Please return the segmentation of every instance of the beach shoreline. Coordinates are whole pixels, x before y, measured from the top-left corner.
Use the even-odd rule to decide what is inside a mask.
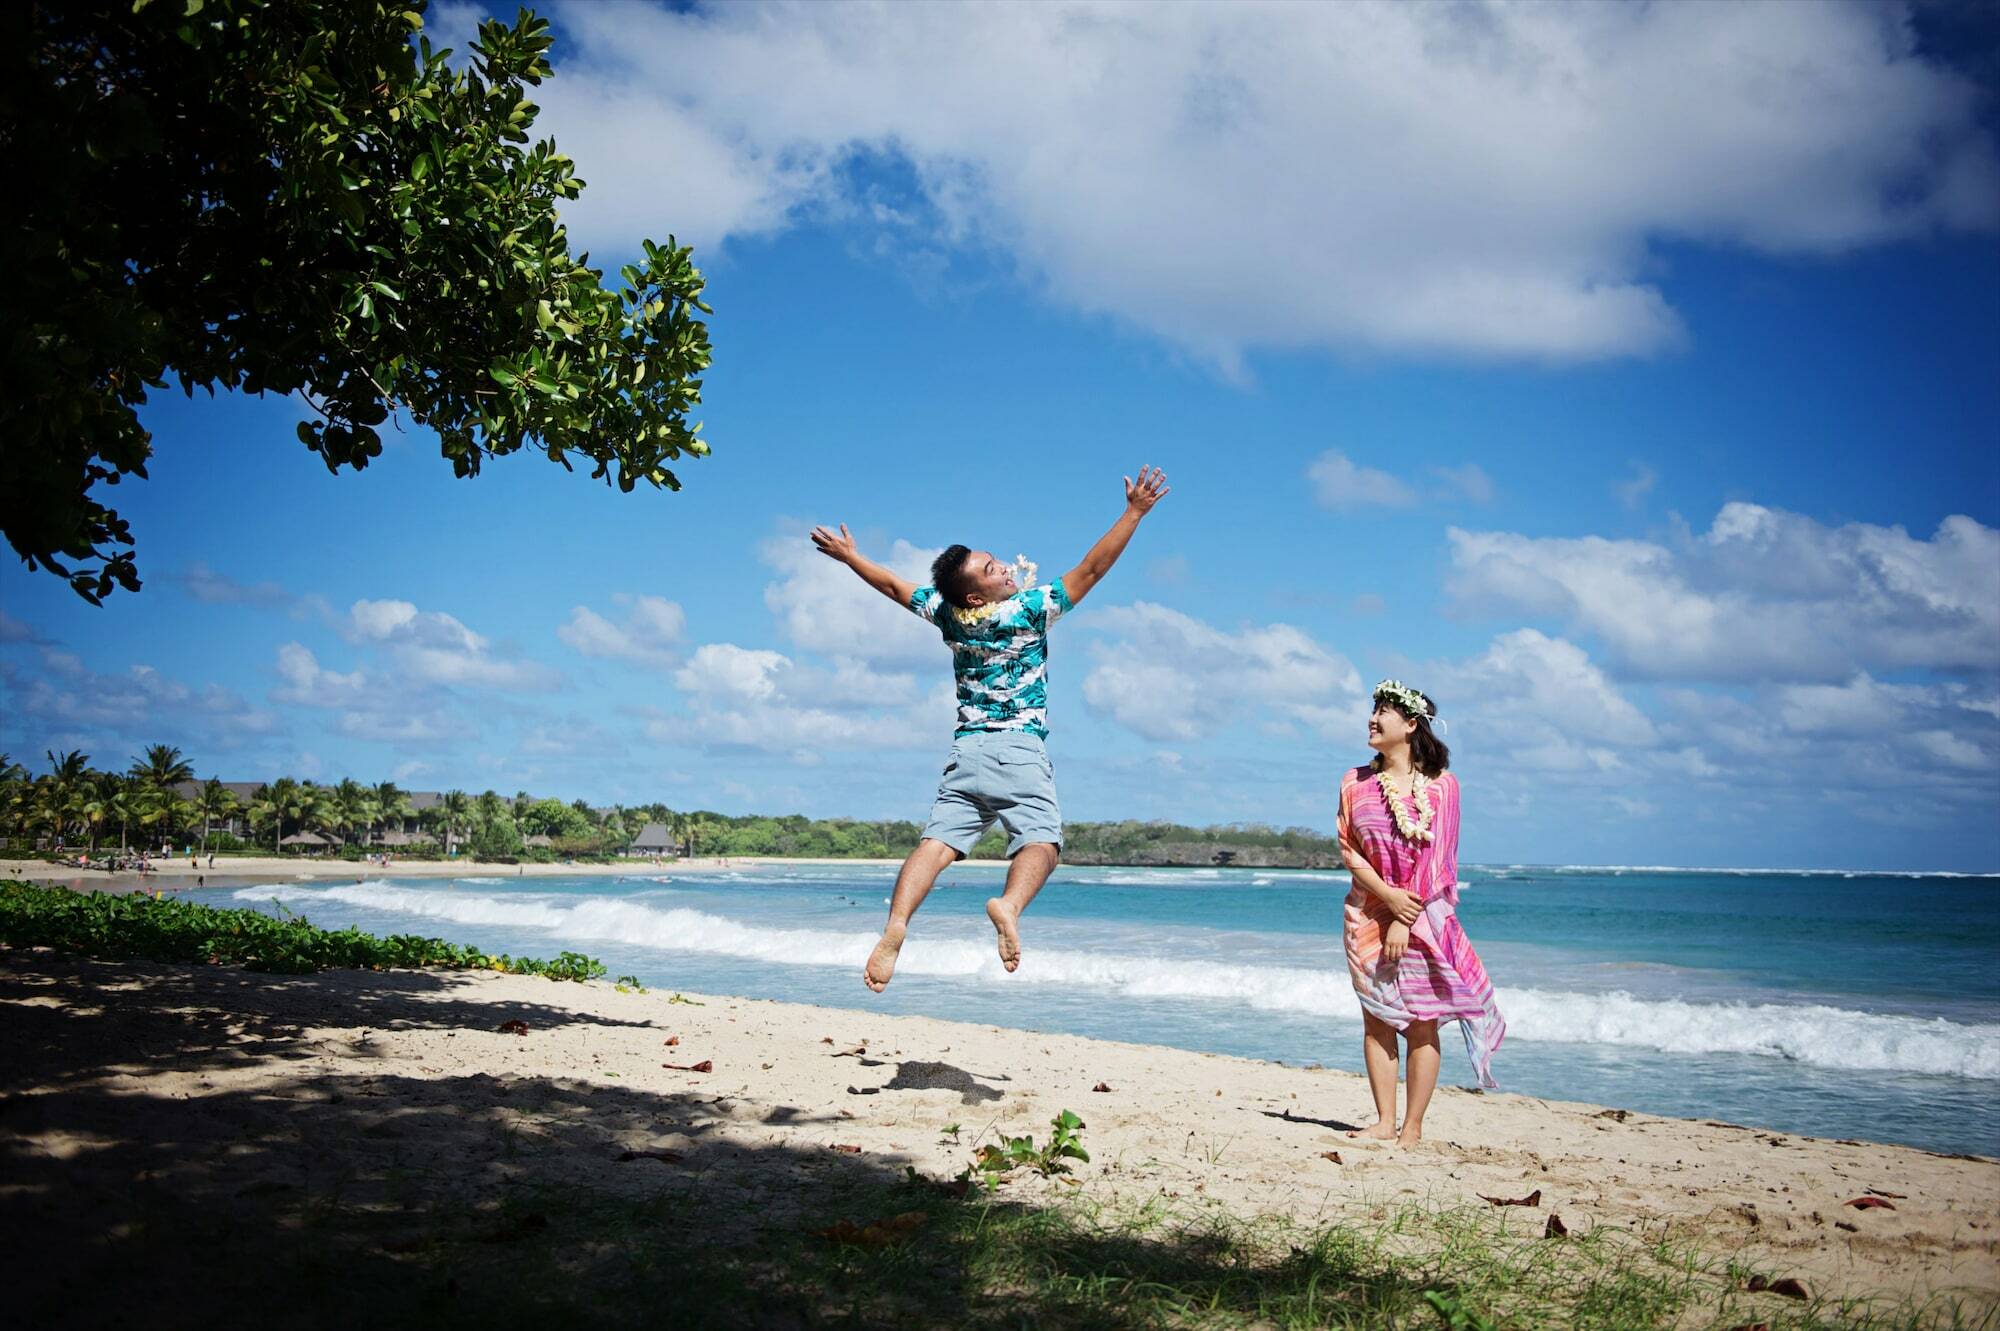
[[[654,860],[638,858],[607,864],[508,864],[499,862],[395,859],[387,866],[360,861],[323,860],[300,857],[233,857],[219,858],[211,869],[202,857],[196,865],[177,858],[158,859],[149,872],[84,870],[33,859],[0,859],[0,878],[68,887],[80,891],[184,890],[200,883],[207,887],[234,887],[281,881],[317,881],[378,878],[471,878],[526,879],[564,877],[623,877],[686,873],[711,874],[769,865],[898,868],[901,859],[750,857],[704,857]]]
[[[239,1154],[309,1197],[313,1178],[376,1179],[419,1148],[428,1168],[458,1179],[532,1171],[621,1194],[698,1174],[753,1206],[758,1224],[795,1226],[813,1220],[810,1162],[836,1155],[881,1172],[950,1179],[999,1134],[1044,1136],[1059,1110],[1081,1114],[1091,1158],[1070,1186],[1030,1176],[1003,1185],[1021,1198],[1075,1196],[1111,1207],[1167,1198],[1319,1224],[1405,1201],[1451,1206],[1538,1195],[1523,1224],[1556,1213],[1572,1231],[1668,1229],[1715,1254],[1802,1279],[1816,1291],[1920,1297],[1941,1289],[2000,1291],[2000,1162],[1889,1145],[1820,1139],[1513,1095],[1441,1089],[1417,1152],[1364,1145],[1344,1136],[1369,1106],[1365,1080],[1347,1072],[911,1016],[480,973],[331,971],[303,977],[94,960],[0,947],[0,1054],[12,1130],[35,1157],[66,1164],[44,1184],[26,1178],[4,1196],[54,1233],[88,1234],[139,1158],[160,1186],[186,1185],[214,1206],[244,1208],[238,1190],[278,1186],[234,1171]],[[317,1105],[344,1124],[338,1133],[300,1127]],[[152,1148],[176,1142],[238,1143],[177,1154]],[[667,1162],[635,1171],[624,1153]],[[1847,1205],[1872,1194],[1891,1205]]]

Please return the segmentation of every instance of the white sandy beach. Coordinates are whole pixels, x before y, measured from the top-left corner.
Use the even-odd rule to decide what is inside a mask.
[[[1510,1095],[1441,1090],[1418,1151],[1355,1143],[1342,1132],[1368,1110],[1366,1083],[1353,1074],[1019,1030],[774,1003],[481,974],[332,972],[302,977],[88,960],[0,948],[0,1067],[7,1069],[7,1126],[28,1156],[61,1163],[60,1187],[22,1176],[4,1190],[58,1232],[87,1232],[142,1171],[147,1187],[188,1190],[225,1209],[272,1189],[312,1189],[315,1179],[382,1180],[419,1153],[426,1167],[466,1180],[548,1175],[599,1188],[648,1192],[691,1177],[742,1196],[741,1208],[713,1198],[717,1223],[806,1224],[810,1183],[826,1167],[953,1177],[995,1133],[1044,1135],[1058,1110],[1077,1111],[1092,1158],[1072,1184],[1017,1175],[1003,1187],[1026,1197],[1071,1193],[1133,1204],[1154,1196],[1310,1220],[1367,1219],[1404,1200],[1451,1204],[1539,1194],[1539,1203],[1506,1212],[1526,1237],[1558,1214],[1573,1233],[1604,1225],[1652,1233],[1666,1223],[1708,1249],[1835,1294],[2000,1290],[2000,1162],[1855,1141],[1829,1141]],[[312,1114],[338,1116],[339,1128],[305,1126]],[[1889,1206],[1847,1205],[1871,1194]]]

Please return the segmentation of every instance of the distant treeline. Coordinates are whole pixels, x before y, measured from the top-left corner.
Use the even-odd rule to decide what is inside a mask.
[[[1208,866],[1310,868],[1339,867],[1342,861],[1334,838],[1312,830],[1247,824],[1200,828],[1171,823],[1127,820],[1114,822],[1070,822],[1065,825],[1064,861],[1079,865]],[[909,820],[874,822],[840,819],[815,820],[799,816],[731,816],[705,811],[685,815],[699,830],[697,853],[718,856],[784,856],[844,858],[901,857],[916,846],[922,825]],[[1006,838],[996,826],[972,849],[974,859],[999,859],[1005,856]]]
[[[661,803],[594,808],[585,802],[453,790],[423,797],[428,806],[416,810],[410,793],[390,782],[368,785],[349,779],[327,784],[284,776],[259,785],[242,801],[219,780],[196,781],[192,765],[171,745],[151,745],[123,773],[96,769],[83,752],[47,753],[48,771],[37,775],[0,753],[0,842],[29,846],[194,846],[204,850],[290,850],[306,832],[316,843],[311,852],[357,858],[384,845],[383,832],[404,829],[395,853],[411,858],[461,848],[482,860],[551,860],[673,850],[692,856],[899,858],[915,847],[923,830],[919,822],[722,814],[705,810],[677,810]],[[1310,829],[1244,825],[1198,828],[1171,823],[1130,821],[1067,823],[1064,859],[1074,865],[1337,867],[1342,863],[1333,839]],[[973,858],[998,859],[1005,855],[1005,837],[997,828],[974,846]],[[252,841],[242,844],[221,829],[246,826]],[[410,840],[412,826],[427,840]]]

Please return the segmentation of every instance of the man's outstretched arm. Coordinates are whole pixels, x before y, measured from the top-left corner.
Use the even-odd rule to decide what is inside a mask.
[[[875,563],[859,553],[845,524],[841,524],[837,533],[824,527],[816,527],[811,533],[811,539],[821,553],[846,565],[871,586],[907,608],[916,586],[883,566]]]
[[[1077,566],[1062,577],[1064,590],[1072,604],[1079,603],[1110,569],[1124,551],[1140,521],[1169,491],[1163,469],[1142,467],[1136,482],[1129,477],[1124,478],[1126,509],[1105,535],[1098,540]]]

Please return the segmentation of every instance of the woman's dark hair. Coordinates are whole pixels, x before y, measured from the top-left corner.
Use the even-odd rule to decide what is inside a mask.
[[[1387,694],[1379,694],[1372,700],[1376,709],[1386,703],[1414,725],[1409,740],[1412,766],[1427,777],[1435,779],[1449,769],[1449,747],[1432,731],[1429,716],[1416,714],[1398,698]],[[1435,702],[1427,695],[1419,693],[1433,716],[1437,710]],[[1378,754],[1371,764],[1379,770],[1381,760]]]
[[[967,608],[966,598],[970,590],[971,579],[966,567],[971,550],[963,544],[953,544],[945,549],[934,561],[931,568],[931,582],[951,605],[961,609]]]

